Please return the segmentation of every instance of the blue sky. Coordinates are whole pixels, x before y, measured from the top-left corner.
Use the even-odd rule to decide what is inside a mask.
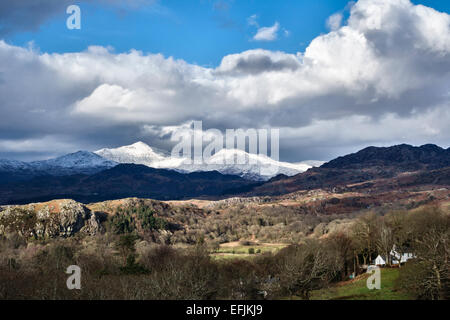
[[[348,15],[348,0],[285,0],[281,1],[243,0],[166,0],[162,0],[136,8],[129,8],[125,6],[110,6],[85,2],[72,2],[80,6],[82,14],[82,30],[68,30],[65,25],[68,16],[63,10],[43,23],[38,30],[31,32],[21,32],[9,35],[5,39],[10,43],[25,47],[31,40],[43,52],[76,52],[84,50],[90,45],[112,46],[116,52],[126,52],[134,48],[145,52],[158,53],[204,66],[217,66],[224,55],[257,48],[295,53],[304,51],[310,41],[319,35],[328,32],[326,21],[329,16],[337,12]],[[258,26],[248,24],[248,17],[255,15],[259,27],[268,27],[277,22],[281,25],[277,39],[273,41],[252,41]],[[413,3],[426,5],[441,11],[450,12],[450,1],[422,0]]]
[[[283,1],[282,5],[277,1],[260,1],[256,0],[242,1],[190,1],[170,0],[161,2],[136,10],[122,12],[116,8],[83,3],[79,3],[82,13],[82,30],[69,30],[64,26],[67,15],[63,12],[43,25],[39,31],[16,34],[9,38],[12,43],[23,46],[32,39],[43,52],[57,52],[80,51],[93,44],[114,47],[117,52],[124,52],[133,48],[147,52],[159,53],[202,65],[217,65],[223,56],[230,53],[235,53],[254,48],[261,48],[293,52],[302,51],[313,38],[326,30],[325,22],[327,17],[346,6],[347,1],[343,0],[335,1]],[[248,26],[247,19],[256,13],[259,26],[272,26],[277,20],[282,28],[289,31],[289,36],[281,35],[277,41],[268,42],[250,41],[257,30],[256,26]]]

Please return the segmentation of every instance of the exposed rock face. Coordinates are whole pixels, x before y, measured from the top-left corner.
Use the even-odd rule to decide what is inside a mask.
[[[83,228],[81,228],[81,232],[90,235],[94,235],[100,232],[104,231],[103,225],[102,227],[101,221],[104,219],[103,214],[102,214],[98,212],[94,212],[90,214],[90,218],[87,220],[85,220],[85,224]]]
[[[243,205],[252,204],[257,204],[266,203],[271,201],[271,197],[248,197],[244,198],[238,197],[231,197],[233,198],[229,198],[216,201],[210,203],[210,204],[206,205],[206,208],[214,208],[222,206],[238,205],[239,204]]]
[[[39,223],[40,222],[37,229],[38,235],[53,237],[56,236],[68,237],[81,230],[89,216],[87,210],[80,204],[70,200],[61,204],[60,205],[60,211],[58,215],[51,213],[49,207],[45,206],[36,212]]]
[[[92,212],[83,205],[72,200],[60,200],[46,203],[31,204],[23,206],[5,206],[0,209],[0,234],[11,232],[17,232],[22,235],[31,236],[38,238],[69,237],[79,232],[86,234],[93,235],[102,230],[100,213]]]

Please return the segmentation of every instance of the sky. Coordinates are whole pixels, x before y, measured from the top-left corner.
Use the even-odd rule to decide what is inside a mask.
[[[402,143],[417,145],[433,143],[448,148],[450,133],[450,1],[362,0],[357,1],[325,0],[310,1],[302,0],[265,1],[255,0],[97,0],[24,0],[0,2],[0,158],[24,160],[44,159],[79,150],[95,150],[105,147],[117,147],[141,140],[152,146],[168,150],[174,145],[167,133],[176,128],[184,128],[194,121],[202,120],[204,129],[280,128],[280,158],[285,161],[326,160],[358,150],[370,145],[385,146]],[[68,29],[66,8],[74,3],[81,8],[81,29]]]

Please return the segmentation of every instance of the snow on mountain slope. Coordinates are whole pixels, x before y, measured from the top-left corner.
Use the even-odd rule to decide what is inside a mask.
[[[32,176],[45,174],[58,175],[66,175],[83,173],[88,174],[95,173],[113,167],[119,163],[125,163],[142,164],[154,168],[175,170],[184,173],[203,171],[217,171],[223,174],[237,175],[249,180],[264,181],[280,174],[292,176],[305,171],[314,166],[307,163],[296,163],[280,162],[264,155],[252,154],[236,149],[222,149],[201,164],[192,164],[188,159],[166,155],[162,152],[142,142],[138,142],[131,145],[112,149],[102,149],[94,152],[80,151],[49,160],[26,162],[11,160],[0,160],[0,171],[12,173],[22,171]]]
[[[319,167],[325,163],[326,163],[326,161],[314,160],[307,160],[300,162],[296,163],[292,163],[295,165],[299,165],[304,164],[308,165],[312,167]]]
[[[167,156],[160,152],[156,152],[153,148],[142,142],[138,142],[134,144],[113,149],[102,149],[94,152],[107,159],[121,163],[126,163],[143,164],[155,168],[173,169],[182,172],[211,171],[216,170],[223,174],[228,174],[237,175],[252,180],[267,180],[279,174],[284,174],[290,176],[303,172],[312,167],[311,165],[304,163],[290,163],[277,161],[264,155],[250,154],[244,151],[236,149],[222,149],[211,157],[206,163],[198,164],[189,164],[185,158],[180,158]]]
[[[83,170],[85,169],[88,170],[99,168],[109,168],[118,164],[113,161],[104,158],[94,153],[86,151],[79,151],[74,153],[69,154],[56,158],[47,160],[30,162],[29,164],[34,168],[40,170],[48,170],[54,168],[60,168],[78,170],[76,169]]]
[[[11,173],[26,170],[30,172],[31,176],[44,174],[59,175],[65,175],[83,173],[89,174],[113,167],[118,163],[111,161],[91,152],[85,151],[79,151],[74,153],[69,154],[59,157],[47,160],[29,162],[25,162],[12,160],[0,160],[0,171],[11,172]]]
[[[0,171],[5,171],[9,172],[17,170],[25,170],[30,169],[30,165],[28,163],[21,161],[4,159],[0,159]]]
[[[142,164],[153,168],[170,169],[174,169],[180,166],[184,162],[185,158],[176,158],[165,155],[162,151],[153,148],[140,141],[133,144],[113,149],[109,149],[105,148],[94,152],[96,154],[104,158],[120,163],[125,163]]]
[[[130,163],[148,165],[146,166],[154,167],[160,162],[166,160],[166,158],[164,155],[153,150],[151,147],[144,143],[140,141],[128,146],[124,146],[114,149],[109,149],[105,148],[94,152],[96,154],[104,158],[120,163]]]
[[[273,177],[280,174],[291,176],[305,171],[312,167],[312,166],[303,163],[295,164],[277,161],[265,155],[248,153],[242,150],[236,149],[222,149],[207,160],[206,163],[198,165],[196,164],[184,164],[177,168],[177,169],[189,172],[198,171],[210,171],[215,170],[225,174],[230,174],[237,175],[250,180],[268,180]]]

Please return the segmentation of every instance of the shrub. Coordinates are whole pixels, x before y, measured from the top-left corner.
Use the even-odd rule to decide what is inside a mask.
[[[130,233],[134,231],[135,230],[134,225],[134,219],[130,216],[122,213],[118,213],[110,218],[109,223],[109,225],[112,230],[115,234],[119,234]]]
[[[139,207],[137,210],[137,215],[140,221],[140,222],[142,229],[147,230],[160,230],[160,229],[164,230],[167,228],[168,224],[164,219],[160,218],[154,217],[154,212],[151,208],[145,207]]]
[[[36,237],[35,227],[37,220],[36,213],[33,211],[24,209],[22,208],[16,207],[11,209],[0,212],[0,230],[4,233],[16,233],[26,238],[32,237]]]
[[[142,205],[137,207],[120,207],[117,209],[117,213],[110,218],[109,225],[113,233],[118,234],[122,234],[131,233],[135,231],[143,232],[147,232],[167,229],[169,225],[167,221],[164,219],[154,216],[154,210],[147,206]]]

